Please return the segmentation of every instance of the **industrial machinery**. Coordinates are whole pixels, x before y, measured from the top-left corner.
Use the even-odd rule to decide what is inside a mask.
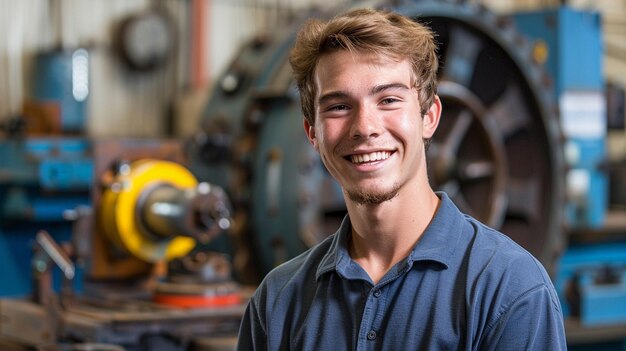
[[[147,345],[166,336],[173,345],[188,345],[194,336],[236,332],[243,309],[239,286],[230,277],[230,261],[220,254],[212,253],[201,247],[230,226],[230,208],[228,199],[221,188],[197,180],[180,162],[180,148],[176,143],[161,141],[90,141],[82,139],[58,138],[11,140],[2,143],[2,158],[10,164],[2,179],[2,263],[7,273],[1,286],[2,295],[17,297],[32,295],[32,299],[0,299],[0,312],[3,316],[0,335],[33,346],[62,340],[107,343],[127,346],[129,350],[151,349]]]
[[[541,33],[532,33],[531,16],[552,16],[548,23],[572,24],[588,36],[591,53],[600,55],[596,17],[564,10],[517,17],[498,17],[476,3],[443,0],[357,1],[330,12],[312,11],[279,32],[258,36],[245,45],[221,77],[204,112],[201,129],[184,147],[169,141],[88,140],[81,138],[11,138],[0,144],[2,175],[0,182],[0,263],[7,271],[12,285],[0,285],[0,295],[13,296],[35,293],[38,303],[0,299],[0,335],[34,339],[30,325],[36,320],[38,342],[62,338],[145,347],[174,340],[181,345],[199,334],[235,328],[242,310],[238,303],[222,309],[197,308],[197,303],[229,304],[237,288],[230,283],[225,254],[231,255],[234,272],[240,282],[257,283],[271,269],[333,233],[346,212],[340,187],[329,175],[303,133],[298,95],[287,60],[297,29],[306,17],[328,17],[352,7],[372,6],[392,9],[428,24],[435,30],[440,46],[439,91],[444,106],[441,124],[428,151],[431,185],[447,192],[461,209],[510,236],[542,261],[553,278],[568,316],[568,340],[574,344],[599,333],[597,317],[585,315],[586,299],[602,299],[609,304],[623,303],[621,273],[626,257],[615,243],[600,245],[589,251],[576,244],[581,230],[600,230],[606,211],[606,180],[598,166],[604,155],[599,134],[590,140],[573,135],[563,119],[588,118],[571,114],[579,96],[556,68],[572,54],[559,53],[564,27],[548,27]],[[232,242],[221,242],[220,254],[209,254],[203,244],[229,226]],[[593,57],[587,71],[594,91],[601,89],[598,55]],[[593,92],[593,126],[598,133],[602,127],[601,103]],[[626,333],[614,327],[608,336],[623,339]],[[153,302],[173,302],[177,307],[157,308]],[[83,299],[64,299],[70,289]],[[591,255],[602,264],[589,265]],[[146,292],[157,298],[146,302]],[[47,270],[52,263],[62,269]],[[521,35],[516,25],[530,37]]]
[[[603,59],[602,20],[598,12],[574,10],[566,7],[556,9],[519,13],[513,17],[518,28],[527,35],[538,42],[547,50],[546,67],[554,79],[553,90],[560,112],[559,117],[564,135],[567,170],[566,177],[566,225],[569,236],[569,244],[559,261],[559,269],[553,280],[562,301],[564,315],[578,322],[570,324],[571,334],[584,334],[585,330],[605,331],[596,338],[616,338],[622,344],[625,334],[619,329],[626,321],[626,248],[624,238],[626,231],[626,211],[610,208],[609,193],[620,193],[624,186],[623,165],[609,159],[606,140],[609,117],[607,102],[607,85],[603,73]],[[615,117],[620,123],[623,131],[624,114],[622,108],[621,115]],[[613,180],[609,189],[610,174],[618,176]],[[591,342],[588,334],[580,341]]]
[[[245,302],[239,286],[231,277],[230,259],[223,254],[211,251],[206,247],[214,238],[228,231],[232,223],[232,211],[227,194],[218,186],[200,181],[184,166],[185,158],[181,142],[172,140],[93,140],[78,135],[84,124],[84,98],[77,87],[84,83],[76,79],[76,53],[55,52],[44,54],[46,59],[37,61],[36,92],[52,92],[56,94],[35,93],[29,111],[38,111],[5,129],[5,137],[0,142],[0,263],[4,271],[0,289],[0,339],[32,347],[57,346],[77,344],[121,346],[128,350],[153,350],[156,344],[161,349],[186,350],[204,338],[237,331]]]

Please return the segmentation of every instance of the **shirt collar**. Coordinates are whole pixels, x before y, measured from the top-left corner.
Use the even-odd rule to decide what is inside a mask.
[[[436,192],[441,200],[440,205],[434,217],[407,258],[406,263],[411,266],[413,262],[424,261],[432,261],[440,263],[446,268],[450,266],[456,246],[455,244],[459,239],[462,229],[463,219],[463,215],[450,199],[446,193],[442,192]],[[343,220],[338,230],[335,234],[330,247],[327,253],[321,261],[316,273],[316,279],[328,272],[334,270],[339,270],[339,267],[350,264],[351,260],[348,251],[348,240],[351,230],[351,225],[348,214]]]
[[[333,270],[337,270],[340,264],[344,265],[350,262],[351,259],[348,250],[348,239],[351,232],[351,223],[348,215],[346,215],[342,221],[341,225],[335,234],[330,247],[328,251],[321,261],[316,273],[316,279],[319,279],[321,275]]]
[[[441,263],[447,268],[451,265],[455,250],[457,246],[456,244],[461,236],[464,216],[450,199],[446,193],[442,192],[436,192],[441,200],[440,205],[434,217],[418,241],[408,258],[408,263],[419,261],[433,261]]]

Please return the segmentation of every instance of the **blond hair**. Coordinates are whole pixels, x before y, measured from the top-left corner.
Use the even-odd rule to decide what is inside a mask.
[[[396,13],[383,10],[360,9],[351,11],[325,22],[316,19],[308,20],[298,33],[294,47],[291,52],[289,59],[300,94],[303,115],[313,125],[315,118],[315,103],[316,89],[314,80],[315,70],[321,56],[341,50],[347,50],[351,52],[362,52],[373,53],[399,60],[407,58],[411,62],[413,86],[417,89],[423,115],[432,104],[436,93],[438,61],[436,53],[436,46],[433,32],[425,26],[411,19]]]

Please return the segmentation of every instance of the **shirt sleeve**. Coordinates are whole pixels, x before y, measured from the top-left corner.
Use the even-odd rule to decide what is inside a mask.
[[[250,299],[242,319],[238,336],[237,351],[257,350],[267,350],[267,338],[265,321],[259,314],[259,310],[254,297]]]
[[[549,286],[540,285],[521,296],[508,308],[488,327],[480,345],[479,350],[567,350],[563,319],[559,303],[550,292]]]

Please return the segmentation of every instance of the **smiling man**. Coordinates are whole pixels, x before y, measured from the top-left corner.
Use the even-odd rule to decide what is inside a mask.
[[[342,187],[348,213],[337,232],[328,239],[269,273],[251,299],[241,325],[238,348],[242,350],[553,350],[566,349],[560,305],[551,281],[539,262],[506,236],[461,213],[444,193],[435,193],[428,183],[425,151],[428,139],[435,133],[443,108],[436,94],[437,57],[433,34],[423,25],[395,13],[363,9],[350,12],[326,22],[311,20],[299,32],[290,60],[301,97],[305,133],[330,173]]]

